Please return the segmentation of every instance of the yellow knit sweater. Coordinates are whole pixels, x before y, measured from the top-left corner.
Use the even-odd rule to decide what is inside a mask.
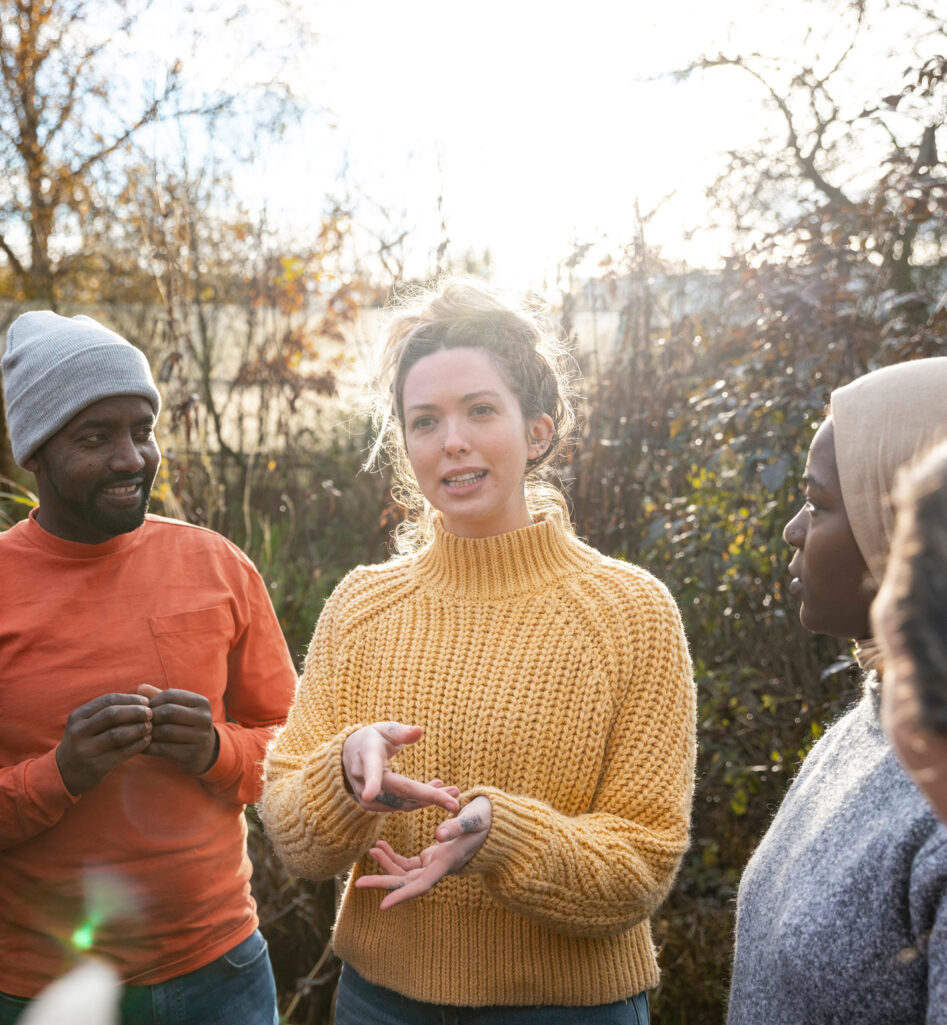
[[[640,567],[608,559],[571,536],[556,514],[518,531],[484,539],[464,539],[442,531],[420,554],[354,570],[336,588],[318,621],[294,708],[267,757],[261,816],[277,852],[291,871],[309,878],[329,878],[353,867],[334,932],[335,950],[368,980],[422,1001],[459,1005],[592,1005],[619,1000],[657,984],[658,971],[648,918],[666,895],[686,845],[693,777],[695,711],[691,666],[678,611],[665,587]],[[380,836],[409,856],[431,844],[442,809],[382,814],[363,811],[344,788],[341,745],[354,729],[380,719],[425,726],[424,739],[399,753],[397,770],[423,781],[438,778],[461,787],[462,803],[485,794],[493,804],[493,823],[484,845],[460,875],[446,877],[431,893],[383,912],[377,908],[384,893],[352,886],[357,875],[378,870],[366,852]]]

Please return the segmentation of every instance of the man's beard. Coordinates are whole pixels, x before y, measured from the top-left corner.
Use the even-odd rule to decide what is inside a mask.
[[[76,518],[108,536],[116,536],[136,530],[143,524],[148,508],[152,481],[143,483],[143,497],[136,507],[124,510],[104,510],[96,505],[95,498],[101,488],[123,483],[115,480],[97,489],[84,500],[79,500],[63,494],[57,486],[55,479],[51,479],[51,484],[63,506]]]

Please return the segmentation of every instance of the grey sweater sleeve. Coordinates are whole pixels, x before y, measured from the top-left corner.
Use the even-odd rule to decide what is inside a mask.
[[[736,946],[728,1025],[889,1025],[893,1023],[947,1025],[947,828],[939,823],[898,763],[881,730],[870,694],[828,731],[811,752],[745,872],[738,896]]]
[[[903,957],[925,959],[927,963],[927,1008],[926,1025],[947,1025],[947,838],[942,831],[935,831],[918,853],[912,868],[910,888],[910,914],[912,930],[917,937],[917,943],[903,952]]]

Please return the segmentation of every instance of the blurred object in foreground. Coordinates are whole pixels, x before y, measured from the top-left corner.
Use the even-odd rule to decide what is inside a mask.
[[[63,977],[50,985],[29,1007],[20,1020],[20,1025],[63,1025],[66,1021],[72,1025],[119,1025],[118,1007],[120,995],[119,979],[115,971],[104,963],[90,959],[82,963]]]

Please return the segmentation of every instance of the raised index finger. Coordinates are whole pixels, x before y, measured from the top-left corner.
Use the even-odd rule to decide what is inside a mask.
[[[460,807],[459,801],[451,792],[451,788],[443,788],[420,782],[405,776],[386,770],[383,776],[382,785],[384,791],[419,803],[424,806],[437,805],[456,813]]]

